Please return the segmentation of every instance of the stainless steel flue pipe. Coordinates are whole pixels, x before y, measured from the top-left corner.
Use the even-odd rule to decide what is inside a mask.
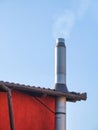
[[[63,38],[59,38],[56,40],[55,55],[55,87],[56,91],[68,92],[68,90],[66,86],[66,49],[65,42]],[[59,97],[57,98],[56,99],[56,130],[66,130],[66,97]]]
[[[66,85],[66,51],[65,40],[63,38],[59,38],[56,40],[55,55],[55,88],[57,91],[61,91],[66,92],[68,91]]]

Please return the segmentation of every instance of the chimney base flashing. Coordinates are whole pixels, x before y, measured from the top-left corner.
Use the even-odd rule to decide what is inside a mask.
[[[65,84],[57,83],[55,85],[55,90],[58,91],[64,92],[68,92],[67,86]]]

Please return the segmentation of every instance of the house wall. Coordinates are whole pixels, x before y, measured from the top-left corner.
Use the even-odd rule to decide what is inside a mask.
[[[5,92],[0,92],[0,130],[10,130],[10,122],[9,117],[8,106],[7,93]]]
[[[21,93],[17,92],[13,92],[12,94],[13,108],[14,113],[15,129],[18,130],[54,130],[55,124],[55,115],[51,112],[44,106],[33,97],[26,94]],[[46,97],[44,98],[39,99],[50,108],[54,111],[55,111],[55,102],[54,98]]]
[[[13,110],[14,118],[15,130],[55,130],[55,114],[53,113],[46,107],[47,106],[53,111],[55,112],[55,98],[48,97],[40,98],[36,97],[42,102],[41,104],[37,99],[32,96],[16,91],[13,91],[12,94],[12,100]],[[0,106],[3,106],[1,107],[0,108],[0,130],[9,130],[9,124],[8,111],[7,102],[7,98],[5,94],[5,93],[0,96]],[[7,118],[6,125],[3,125],[6,123],[4,123]],[[42,103],[44,103],[46,106],[45,107]],[[3,121],[2,119],[3,116]],[[2,113],[1,111],[2,109]]]

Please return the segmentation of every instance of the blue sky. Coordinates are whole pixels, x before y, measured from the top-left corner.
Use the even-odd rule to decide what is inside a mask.
[[[98,96],[98,89],[97,85],[98,77],[98,68],[97,70],[98,62],[98,35],[97,37],[98,29],[98,0],[56,0],[52,1],[52,0],[48,1],[44,0],[39,1],[29,0],[28,1],[24,0],[0,0],[0,80],[19,83],[32,85],[49,88],[54,88],[54,55],[55,41],[57,37],[61,37],[65,38],[67,50],[67,86],[70,91],[83,92],[87,92],[88,98],[86,102],[83,101],[75,103],[67,103],[67,130],[98,130],[98,106],[97,102]]]

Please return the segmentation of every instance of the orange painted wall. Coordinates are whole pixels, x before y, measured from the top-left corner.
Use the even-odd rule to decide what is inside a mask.
[[[15,130],[55,130],[55,114],[51,112],[44,106],[40,103],[33,97],[26,94],[21,93],[16,91],[15,93],[15,91],[13,92],[12,93],[13,110],[14,114]],[[45,98],[39,98],[41,101],[54,111],[55,111],[55,99],[53,98],[47,97],[43,97]],[[0,130],[2,130],[1,128]]]
[[[0,130],[10,130],[10,123],[8,110],[8,106],[7,93],[5,92],[0,92]]]

